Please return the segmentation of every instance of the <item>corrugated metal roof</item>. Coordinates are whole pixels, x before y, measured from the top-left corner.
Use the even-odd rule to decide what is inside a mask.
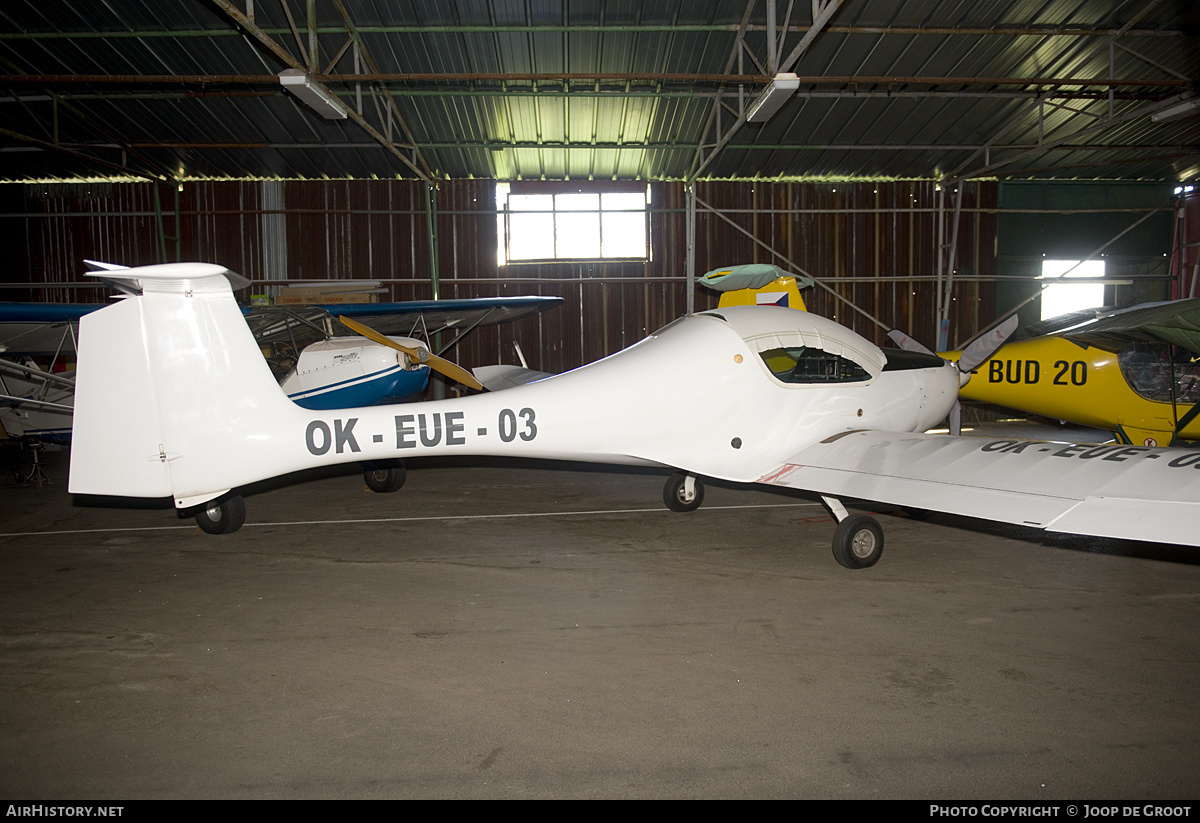
[[[1176,99],[1195,99],[1200,70],[1196,4],[1188,0],[1112,3],[1099,0],[907,0],[903,3],[827,0],[828,20],[808,4],[773,0],[628,0],[579,4],[546,0],[317,0],[311,5],[296,0],[248,5],[224,0],[65,2],[7,1],[0,9],[0,179],[143,176],[173,179],[228,177],[639,178],[643,179],[1000,176],[1102,179],[1182,179],[1200,175],[1200,113],[1158,123],[1150,115]],[[288,67],[307,68],[354,113],[347,120],[324,120],[281,88],[274,76]],[[800,75],[800,89],[766,124],[743,124],[744,107],[763,87],[776,68]],[[766,30],[773,10],[778,49],[769,48]]]

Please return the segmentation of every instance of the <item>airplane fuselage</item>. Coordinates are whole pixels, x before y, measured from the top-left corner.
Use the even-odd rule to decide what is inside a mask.
[[[1182,416],[1193,404],[1181,397],[1175,406],[1171,403],[1169,385],[1161,386],[1157,396],[1164,399],[1152,399],[1150,380],[1142,388],[1143,393],[1136,392],[1120,369],[1118,354],[1093,347],[1085,347],[1060,337],[1046,337],[1007,344],[977,368],[961,392],[962,398],[1000,405],[1082,425],[1123,433],[1126,439],[1137,445],[1166,445],[1172,442],[1177,416]],[[1200,420],[1194,420],[1178,435],[1185,439],[1200,439]],[[949,352],[944,356],[956,360],[959,352]],[[1165,381],[1170,377],[1164,372],[1155,377]]]
[[[723,479],[752,482],[779,466],[780,458],[838,432],[859,429],[922,431],[943,419],[958,395],[958,369],[935,359],[926,367],[887,371],[882,350],[847,329],[816,315],[775,307],[737,307],[685,317],[626,350],[574,371],[508,390],[409,406],[368,407],[325,411],[307,410],[291,402],[273,379],[223,281],[191,281],[188,296],[180,296],[178,283],[145,278],[143,299],[89,315],[82,328],[80,395],[85,403],[104,406],[112,396],[139,396],[153,390],[159,402],[136,407],[140,420],[124,420],[136,439],[113,445],[107,432],[77,432],[70,489],[75,493],[173,496],[180,507],[196,504],[248,483],[322,464],[438,454],[491,455],[628,464],[656,464]],[[807,347],[815,354],[863,364],[855,372],[788,382],[773,375],[762,353],[783,346]],[[129,386],[87,386],[86,357],[133,359],[112,340],[140,346],[139,339],[153,340],[145,373],[123,372]],[[132,413],[126,402],[99,410],[88,418],[100,422]],[[131,326],[144,328],[142,336],[117,333]],[[114,478],[113,465],[120,465],[123,476]]]
[[[889,426],[908,431],[922,431],[944,418],[958,385],[953,367],[885,372],[868,381],[839,384],[785,384],[775,379],[757,354],[720,315],[772,312],[778,320],[809,320],[813,316],[761,307],[692,316],[624,351],[577,370],[505,391],[397,408],[344,410],[305,417],[303,446],[308,458],[357,460],[435,454],[505,455],[627,464],[654,464],[688,469],[702,475],[752,482],[776,464],[779,455],[844,430]]]
[[[359,337],[334,337],[314,343],[302,350],[295,367],[281,382],[281,387],[292,401],[308,409],[332,409],[402,402],[423,391],[428,384],[430,369],[425,366],[410,364],[405,354]],[[421,345],[416,339],[400,337],[394,339],[406,345],[415,347]]]

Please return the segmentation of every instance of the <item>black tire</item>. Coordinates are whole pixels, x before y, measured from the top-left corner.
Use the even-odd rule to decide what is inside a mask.
[[[672,511],[681,513],[693,511],[702,505],[704,495],[704,486],[702,480],[697,476],[694,481],[693,492],[689,497],[686,487],[687,474],[680,472],[676,472],[669,477],[664,487],[663,498],[666,507]]]
[[[406,480],[406,468],[403,460],[385,460],[362,464],[365,485],[372,491],[378,493],[393,493],[402,488]]]
[[[838,563],[848,569],[859,569],[871,567],[880,559],[884,544],[884,537],[882,527],[872,516],[862,514],[848,516],[838,524],[833,537],[833,554]]]
[[[244,501],[239,495],[233,495],[223,500],[210,502],[202,507],[195,515],[195,519],[200,529],[209,534],[227,534],[235,532],[244,524],[246,516],[246,509]]]

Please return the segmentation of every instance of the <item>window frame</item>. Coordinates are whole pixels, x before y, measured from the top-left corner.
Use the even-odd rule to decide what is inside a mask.
[[[498,266],[540,264],[566,262],[649,262],[652,253],[650,212],[651,192],[648,184],[644,189],[611,191],[600,188],[570,187],[558,191],[548,190],[512,191],[508,183],[497,183],[497,196]],[[551,215],[552,245],[553,257],[512,257],[512,217],[522,215]],[[625,215],[636,214],[641,216],[644,242],[642,253],[638,255],[604,256],[606,215]],[[559,214],[576,220],[582,215],[596,215],[599,255],[570,256],[569,249],[559,252]],[[550,196],[550,209],[512,209],[509,204],[512,196]],[[595,210],[559,206],[559,198],[576,197],[580,195],[596,195],[598,205]],[[641,195],[642,202],[641,208],[618,207],[605,208],[605,198],[613,196]],[[610,232],[620,236],[621,230],[612,228],[610,223]]]
[[[1044,322],[1078,310],[1103,306],[1106,285],[1103,281],[1107,274],[1107,264],[1102,258],[1084,261],[1054,258],[1043,258],[1038,279],[1040,288],[1040,321]],[[1065,305],[1069,306],[1047,317],[1047,306]],[[1077,294],[1098,294],[1098,300],[1094,297],[1076,298]],[[1087,279],[1094,281],[1085,283],[1072,282],[1078,279]]]

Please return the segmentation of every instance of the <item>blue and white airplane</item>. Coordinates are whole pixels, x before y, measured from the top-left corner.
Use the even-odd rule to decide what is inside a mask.
[[[431,368],[471,388],[482,388],[472,375],[451,362],[429,351],[424,341],[439,333],[455,334],[442,351],[475,328],[506,323],[556,307],[565,301],[560,297],[516,296],[449,300],[266,307],[241,307],[241,311],[288,397],[302,407],[321,410],[402,402],[421,396],[429,383]],[[75,356],[75,331],[82,317],[103,308],[105,304],[54,304],[0,303],[0,431],[15,439],[30,438],[52,443],[69,443],[72,434],[74,373],[56,371],[54,365],[68,363]],[[130,290],[122,285],[123,267],[89,261],[93,272],[128,297]],[[234,288],[249,282],[230,272],[226,274]],[[356,323],[354,334],[343,326]]]
[[[850,497],[1071,533],[1200,546],[1200,453],[1188,450],[986,439],[922,433],[947,416],[967,375],[937,355],[882,349],[846,328],[820,316],[775,306],[732,306],[682,317],[628,349],[578,369],[500,391],[404,406],[311,410],[292,403],[271,377],[220,266],[195,263],[143,267],[122,273],[138,294],[82,319],[70,488],[71,493],[171,498],[209,533],[229,533],[241,527],[247,511],[238,489],[261,480],[320,465],[434,455],[510,456],[673,468],[663,492],[668,507],[683,512],[701,505],[704,477],[797,488],[819,493],[838,519],[832,547],[840,564],[858,569],[875,564],[883,548],[883,529],[870,514],[849,514],[840,499]]]

